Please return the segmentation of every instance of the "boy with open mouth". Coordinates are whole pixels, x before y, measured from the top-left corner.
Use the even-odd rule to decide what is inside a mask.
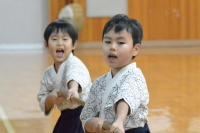
[[[55,104],[61,112],[61,114],[54,128],[53,133],[84,133],[84,131],[81,124],[80,117],[79,117],[83,107],[78,105],[71,100],[71,96],[82,99],[84,102],[87,98],[92,83],[90,77],[88,70],[82,61],[73,55],[75,49],[77,45],[78,36],[77,32],[73,26],[69,23],[64,20],[56,20],[48,25],[44,33],[45,45],[47,49],[51,55],[54,61],[54,64],[45,70],[42,77],[41,82],[40,90],[37,96],[41,110],[48,116]],[[58,96],[58,92],[62,91],[67,94],[67,99]]]

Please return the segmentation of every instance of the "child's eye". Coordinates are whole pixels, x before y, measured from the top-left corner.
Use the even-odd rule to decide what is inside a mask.
[[[110,41],[105,41],[106,44],[110,44]]]
[[[57,38],[52,38],[52,40],[57,40]]]
[[[123,42],[118,42],[119,45],[126,44]]]

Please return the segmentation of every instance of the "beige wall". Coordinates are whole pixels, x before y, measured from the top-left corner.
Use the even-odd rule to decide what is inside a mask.
[[[200,25],[196,22],[199,22],[200,18],[200,0],[128,0],[128,13],[129,17],[134,18],[140,21],[143,27],[144,33],[144,40],[181,40],[196,39],[200,39]],[[85,12],[86,11],[85,6],[85,0],[75,0],[80,4],[81,4],[84,11],[84,26],[82,30],[79,35],[79,41],[86,42],[101,41],[101,35],[104,24],[111,18],[87,18]],[[65,0],[55,1],[57,0],[51,0],[50,3],[50,13],[51,17],[50,21],[57,19],[58,14],[61,8],[65,6],[66,4]]]
[[[23,44],[39,44],[43,45],[43,33],[45,28],[48,23],[48,2],[44,0],[30,0],[32,1],[26,0],[16,0],[18,1],[12,0],[0,0],[0,47],[3,43],[4,44],[8,45],[13,44],[13,45],[18,44],[22,45]]]

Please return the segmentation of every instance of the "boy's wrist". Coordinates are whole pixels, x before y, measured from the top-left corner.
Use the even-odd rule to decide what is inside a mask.
[[[77,82],[73,80],[72,80],[70,81],[69,81],[68,85],[68,89],[71,90],[79,91],[78,90],[79,86],[78,82]]]
[[[120,123],[118,124],[123,124],[125,119],[123,118],[117,118],[115,122]]]
[[[74,87],[72,87],[70,88],[68,89],[72,91],[77,91],[78,93],[78,88]]]

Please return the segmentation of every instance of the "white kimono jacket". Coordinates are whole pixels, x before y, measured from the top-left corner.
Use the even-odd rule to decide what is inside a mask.
[[[40,90],[37,96],[41,110],[47,115],[51,112],[49,111],[50,112],[45,111],[45,101],[47,96],[52,90],[57,89],[67,93],[68,89],[68,87],[67,85],[70,80],[74,80],[78,82],[81,88],[79,91],[80,91],[79,95],[82,100],[86,101],[87,98],[90,90],[91,84],[92,86],[91,80],[88,69],[86,67],[81,60],[76,57],[71,53],[66,61],[63,62],[60,67],[57,73],[56,72],[53,64],[52,66],[51,66],[45,70],[42,77],[41,82]],[[68,102],[69,101],[64,101],[63,103],[57,106],[60,111],[64,110],[65,109],[73,109],[78,107],[78,105],[73,105]]]
[[[143,127],[146,122],[147,122],[147,118],[148,110],[147,105],[149,101],[149,95],[145,79],[140,69],[136,67],[136,63],[131,63],[118,72],[113,79],[110,71],[106,74],[96,79],[93,84],[91,88],[90,93],[81,114],[80,118],[84,127],[86,121],[94,117],[99,117],[106,120],[111,124],[115,121],[117,117],[115,109],[115,103],[121,99],[124,99],[129,106],[130,110],[130,114],[126,117],[126,119],[124,123],[124,129],[127,130],[132,128]]]

